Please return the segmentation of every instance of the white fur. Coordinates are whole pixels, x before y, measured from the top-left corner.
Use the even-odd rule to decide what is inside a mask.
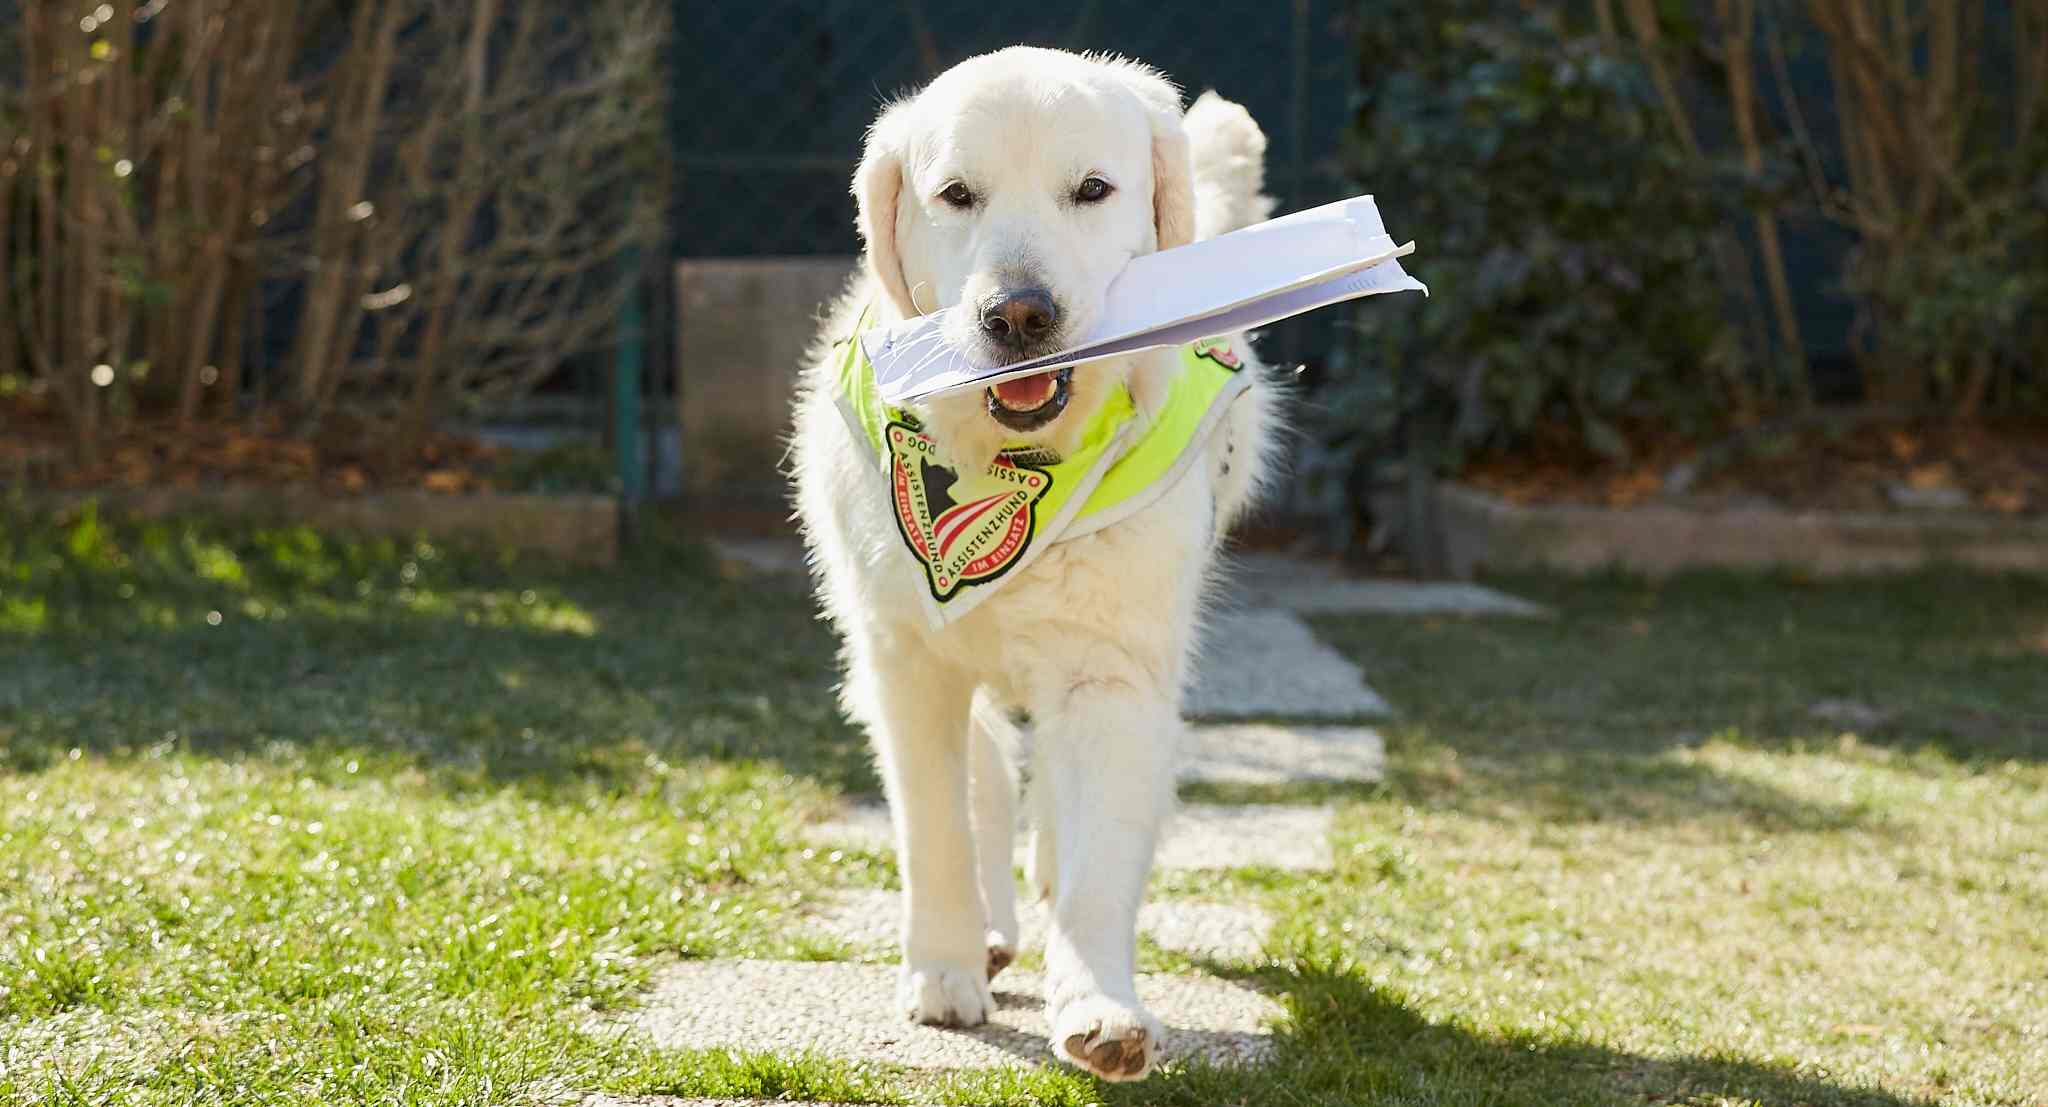
[[[900,1005],[909,1019],[974,1026],[993,1009],[987,980],[1014,951],[1018,928],[1010,859],[1018,744],[1007,710],[1030,715],[1029,808],[1036,835],[1032,882],[1053,904],[1045,991],[1054,1052],[1111,1080],[1143,1077],[1157,1059],[1162,1030],[1133,991],[1134,925],[1158,835],[1172,805],[1180,710],[1205,589],[1224,532],[1252,501],[1276,437],[1273,385],[1262,366],[1204,448],[1208,457],[1156,501],[1116,525],[1048,548],[984,602],[940,631],[929,626],[919,600],[924,575],[900,539],[877,459],[835,409],[835,348],[866,304],[891,320],[972,300],[1022,274],[1053,293],[1071,336],[1086,333],[1110,280],[1131,257],[1263,218],[1271,203],[1259,194],[1264,137],[1241,108],[1208,94],[1183,119],[1177,89],[1154,71],[1126,61],[1015,47],[964,62],[877,120],[855,182],[868,261],[831,314],[801,383],[793,445],[799,511],[823,605],[843,639],[843,706],[870,733],[893,814],[906,901]],[[1181,363],[1173,350],[1078,366],[1069,407],[1048,425],[1021,437],[989,417],[979,390],[937,399],[916,410],[953,465],[978,468],[1018,440],[1065,450],[1117,383],[1130,386],[1143,419],[1155,413]],[[1086,174],[1104,175],[1116,191],[1099,205],[1063,203]],[[951,180],[967,181],[981,202],[965,213],[937,198]]]

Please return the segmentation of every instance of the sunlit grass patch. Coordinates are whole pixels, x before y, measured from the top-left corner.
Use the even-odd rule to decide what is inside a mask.
[[[1339,811],[1330,873],[1250,869],[1162,876],[1158,894],[1261,906],[1275,918],[1270,965],[1219,963],[1144,945],[1145,968],[1219,974],[1271,992],[1286,1009],[1273,1066],[1240,1071],[1178,1067],[1135,1087],[1109,1087],[1062,1068],[934,1076],[814,1057],[663,1050],[614,1030],[661,966],[699,957],[823,958],[849,953],[796,921],[837,889],[897,886],[889,852],[821,848],[802,829],[876,785],[862,742],[837,716],[832,643],[799,588],[722,580],[688,544],[663,544],[612,570],[577,569],[425,544],[182,522],[121,526],[79,516],[0,530],[0,1103],[572,1103],[588,1092],[957,1104],[1756,1103],[2036,1105],[2048,1075],[2048,777],[2048,681],[2039,655],[2013,646],[2048,623],[2048,585],[2028,578],[1946,574],[1826,584],[1759,576],[1509,581],[1559,612],[1553,621],[1342,618],[1317,623],[1399,707],[1384,785],[1192,790],[1201,802],[1331,803]],[[1853,701],[1872,726],[1812,710],[1821,701]]]
[[[1306,945],[1335,938],[1378,985],[1398,990],[1416,1012],[1501,1034],[1585,1042],[1644,1059],[1612,1082],[1614,1093],[1670,1099],[1696,1083],[1696,1063],[1664,1064],[1682,1054],[1752,1061],[1803,1083],[1797,1092],[1761,1076],[1744,1097],[1759,1101],[2029,1103],[2048,1082],[2048,939],[2035,923],[2048,905],[2048,766],[2048,673],[2014,665],[2000,643],[2048,609],[2048,586],[2036,578],[1940,574],[1828,584],[1712,574],[1670,581],[1521,579],[1515,585],[1560,608],[1556,622],[1331,620],[1322,629],[1348,647],[1404,714],[1388,732],[1393,773],[1385,801],[1349,809],[1338,881],[1307,893],[1316,900],[1284,933]],[[1831,697],[1867,705],[1879,725],[1857,734],[1811,709]],[[1414,859],[1387,870],[1386,853]]]

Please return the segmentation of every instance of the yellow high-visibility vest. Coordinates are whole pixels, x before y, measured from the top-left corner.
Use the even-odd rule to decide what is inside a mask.
[[[939,627],[986,599],[1008,573],[1024,568],[1044,547],[1094,532],[1130,516],[1170,489],[1201,456],[1201,446],[1235,398],[1253,383],[1240,354],[1224,339],[1205,339],[1180,348],[1181,369],[1158,416],[1141,427],[1129,389],[1120,386],[1090,418],[1077,451],[1061,458],[1022,444],[1005,448],[984,472],[964,476],[937,462],[937,445],[913,413],[883,404],[875,387],[874,370],[856,337],[874,324],[872,310],[863,310],[853,337],[845,338],[838,373],[838,404],[858,437],[867,440],[890,487],[896,523],[906,549],[923,570],[931,622]]]

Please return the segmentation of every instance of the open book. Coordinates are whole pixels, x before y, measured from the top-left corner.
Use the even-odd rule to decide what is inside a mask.
[[[1156,347],[1174,346],[1256,327],[1335,303],[1385,292],[1428,289],[1402,271],[1396,259],[1413,251],[1413,242],[1397,246],[1387,234],[1371,196],[1362,196],[1281,217],[1189,245],[1136,258],[1109,284],[1102,316],[1085,340],[1060,352],[1002,366],[982,366],[945,340],[948,314],[968,309],[957,306],[869,331],[861,337],[882,400],[895,406],[961,388],[986,386],[1064,366]]]

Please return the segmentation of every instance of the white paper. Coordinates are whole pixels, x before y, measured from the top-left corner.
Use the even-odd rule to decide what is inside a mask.
[[[988,385],[1058,367],[1245,330],[1342,301],[1387,292],[1428,289],[1402,271],[1396,259],[1413,251],[1413,242],[1397,246],[1386,233],[1371,196],[1362,196],[1285,216],[1186,246],[1133,259],[1108,287],[1102,316],[1084,341],[1053,354],[998,367],[982,366],[946,341],[946,325],[962,305],[871,330],[860,339],[874,369],[879,394],[885,403],[903,404],[955,389]]]

